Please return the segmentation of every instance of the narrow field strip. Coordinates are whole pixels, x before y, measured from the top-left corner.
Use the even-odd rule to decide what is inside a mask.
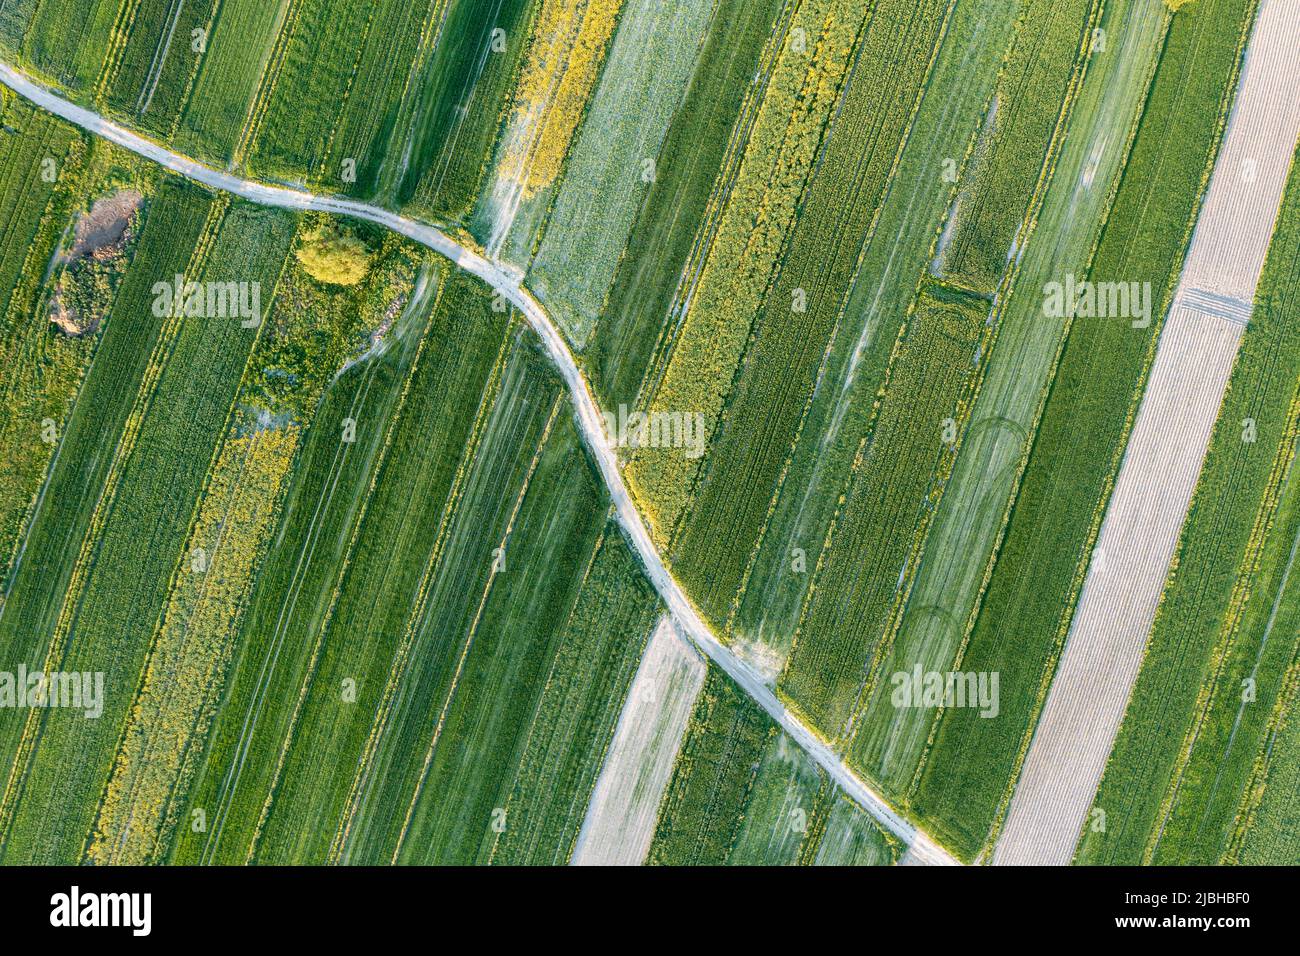
[[[640,405],[639,394],[654,387],[671,328],[665,328],[665,316],[674,315],[668,326],[676,325],[683,298],[716,226],[716,207],[729,186],[758,99],[771,68],[772,50],[782,29],[783,0],[719,0],[687,90],[666,134],[656,164],[656,175],[639,210],[584,356],[593,386],[607,407]]]
[[[1002,543],[958,666],[963,673],[1000,674],[1000,707],[997,719],[986,719],[971,708],[945,708],[935,725],[909,804],[927,828],[942,834],[947,845],[974,859],[995,836],[1041,707],[1084,578],[1088,558],[1148,375],[1167,300],[1172,296],[1232,100],[1240,54],[1245,45],[1254,8],[1253,0],[1213,0],[1182,11],[1172,23],[1123,175],[1086,276],[1093,282],[1150,281],[1153,319],[1145,329],[1123,319],[1086,319],[1071,323]]]
[[[1058,120],[1053,156],[1044,163],[1021,233],[1020,251],[1008,264],[993,310],[994,336],[980,358],[981,376],[961,435],[959,451],[936,512],[914,580],[876,672],[888,675],[910,672],[947,672],[959,657],[1003,533],[1068,325],[1043,316],[1043,285],[1070,271],[1085,272],[1135,132],[1160,47],[1167,13],[1161,0],[1123,0],[1106,6],[1101,24],[1113,41],[1104,56],[1095,51],[1086,61],[1068,110]],[[891,684],[876,682],[856,719],[850,761],[893,798],[903,802],[924,756],[937,708],[898,708],[891,703]]]
[[[1300,70],[1300,28],[1286,0],[1263,0],[1248,49],[1237,100],[1151,374],[1055,678],[1030,748],[994,857],[994,863],[1069,863],[1133,686],[1176,544],[1201,468],[1241,338],[1241,325],[1187,307],[1181,296],[1184,288],[1198,288],[1252,301],[1272,233],[1300,127],[1300,100],[1292,81]],[[1257,176],[1242,177],[1242,162],[1254,160]]]

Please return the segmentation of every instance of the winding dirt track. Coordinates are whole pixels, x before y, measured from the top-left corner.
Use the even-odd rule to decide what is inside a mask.
[[[581,431],[615,507],[618,519],[640,558],[646,574],[683,632],[794,738],[850,797],[910,848],[913,859],[938,864],[954,864],[958,862],[892,808],[858,776],[808,726],[789,713],[758,675],[719,642],[663,563],[619,471],[617,459],[590,387],[557,327],[514,272],[505,269],[457,242],[438,228],[365,203],[245,180],[174,152],[65,99],[8,64],[0,62],[0,82],[42,108],[83,129],[199,183],[265,206],[326,212],[370,221],[400,234],[436,252],[481,279],[519,308],[541,340],[547,353],[566,384]]]
[[[1251,35],[1227,133],[1214,170],[1100,534],[1063,653],[992,860],[999,865],[1065,865],[1071,861],[1135,683],[1163,589],[1251,310],[1300,130],[1300,0],[1263,0]]]

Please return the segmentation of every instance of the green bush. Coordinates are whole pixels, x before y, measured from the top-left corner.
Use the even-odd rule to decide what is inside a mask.
[[[329,224],[319,226],[305,233],[295,254],[309,275],[321,283],[346,286],[355,285],[365,278],[371,266],[372,257],[364,242],[349,229]]]

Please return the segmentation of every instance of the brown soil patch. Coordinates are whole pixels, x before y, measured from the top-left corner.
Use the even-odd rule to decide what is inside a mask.
[[[143,197],[139,192],[125,188],[110,196],[97,200],[89,211],[82,214],[75,226],[75,243],[66,255],[66,259],[73,260],[89,255],[99,258],[112,254],[121,245],[133,215],[140,207]]]

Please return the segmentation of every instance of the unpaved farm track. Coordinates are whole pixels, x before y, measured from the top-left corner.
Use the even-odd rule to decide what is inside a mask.
[[[718,641],[663,563],[624,482],[599,409],[587,381],[555,324],[517,277],[434,227],[369,204],[249,181],[215,169],[163,147],[65,99],[5,63],[0,63],[0,82],[33,103],[83,129],[199,183],[261,205],[292,209],[321,211],[370,221],[407,237],[436,252],[481,279],[519,308],[544,345],[547,354],[566,384],[582,432],[615,507],[620,523],[639,556],[646,574],[682,631],[794,738],[850,797],[910,848],[917,859],[948,864],[957,862],[895,811],[842,761],[810,728],[788,712],[759,676]]]
[[[1141,665],[1144,649],[1250,312],[1300,130],[1300,0],[1263,0],[1248,46],[1233,111],[1157,353],[1060,662],[994,854],[994,864],[1069,864],[1096,792]]]

